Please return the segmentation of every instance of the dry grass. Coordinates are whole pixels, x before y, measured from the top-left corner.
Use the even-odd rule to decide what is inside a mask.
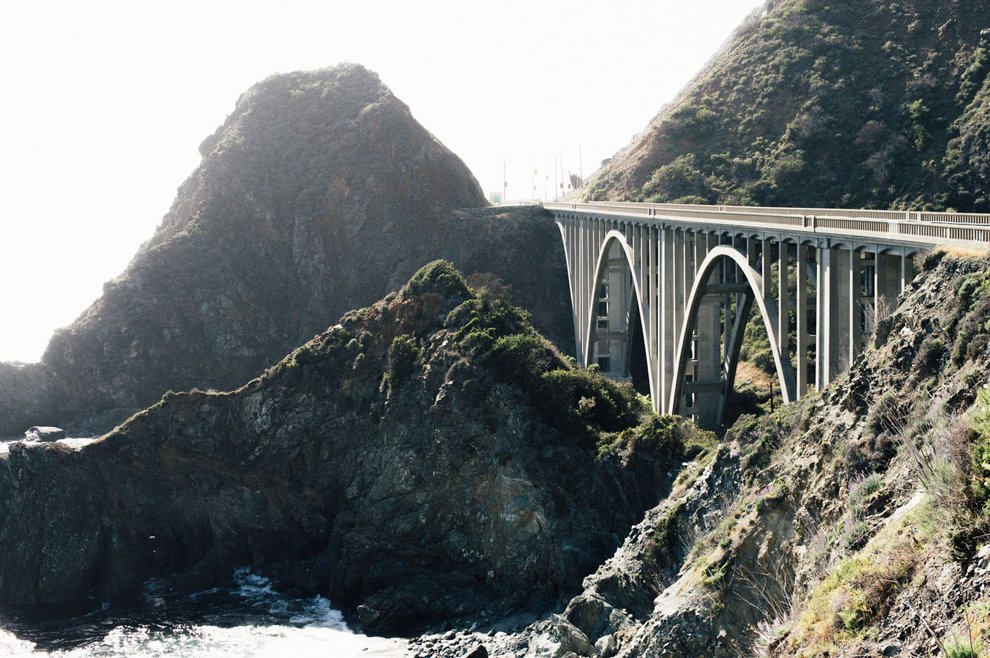
[[[825,580],[816,587],[807,605],[798,618],[788,640],[789,646],[801,656],[815,656],[832,655],[837,648],[859,636],[867,626],[887,612],[899,588],[911,578],[923,556],[917,542],[915,513],[911,513],[887,527],[855,555],[839,564]]]
[[[737,367],[736,374],[736,382],[737,386],[742,383],[750,383],[756,388],[762,390],[769,390],[772,383],[776,387],[777,383],[774,377],[761,370],[752,362],[740,360]]]
[[[933,252],[945,254],[947,256],[963,259],[981,259],[990,255],[990,245],[977,247],[966,247],[951,245],[942,245],[935,248]]]

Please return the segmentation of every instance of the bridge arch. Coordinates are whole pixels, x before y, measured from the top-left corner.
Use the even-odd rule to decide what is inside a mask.
[[[616,314],[615,307],[624,319],[623,335],[617,351],[623,356],[619,360],[610,362],[610,367],[602,369],[604,373],[621,378],[631,378],[630,357],[635,336],[634,332],[639,330],[645,347],[650,345],[650,332],[648,324],[651,314],[651,306],[645,302],[636,255],[623,232],[612,229],[607,232],[601,242],[595,263],[594,276],[587,308],[591,310],[582,329],[585,349],[583,367],[591,365],[595,352],[595,339],[600,329],[601,318],[598,311],[602,299],[603,281],[610,270],[614,270],[613,264],[616,254],[625,265],[620,274],[624,277],[618,290],[614,289],[616,281],[610,282],[607,304],[616,306],[609,309],[609,317]],[[646,356],[646,367],[651,399],[657,400],[655,363],[653,358]]]
[[[675,356],[675,367],[668,408],[672,414],[685,414],[682,402],[690,389],[697,391],[708,405],[703,424],[719,426],[723,421],[729,396],[733,387],[744,330],[754,301],[757,306],[769,339],[783,401],[787,403],[796,399],[794,370],[786,354],[781,354],[777,308],[764,297],[763,277],[752,267],[746,254],[726,245],[719,245],[710,250],[699,267],[689,295]],[[706,297],[736,294],[734,321],[729,323],[729,307],[723,304],[718,310],[707,309],[708,328],[698,327]],[[687,374],[689,356],[698,365],[688,381]],[[719,379],[701,380],[700,373]],[[721,280],[712,281],[716,275]]]

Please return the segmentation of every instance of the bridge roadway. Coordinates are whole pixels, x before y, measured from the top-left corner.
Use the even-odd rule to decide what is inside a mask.
[[[746,324],[755,304],[769,338],[783,401],[799,400],[812,387],[820,389],[848,369],[876,325],[895,309],[899,295],[914,276],[914,256],[940,246],[984,250],[990,248],[990,215],[898,211],[596,202],[588,203],[543,203],[554,215],[563,239],[574,315],[577,358],[584,367],[597,363],[603,372],[620,379],[647,379],[655,411],[692,416],[704,427],[720,427],[733,386]]]

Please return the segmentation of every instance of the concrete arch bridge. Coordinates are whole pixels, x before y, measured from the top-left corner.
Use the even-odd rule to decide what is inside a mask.
[[[720,427],[733,386],[746,324],[754,307],[758,310],[771,345],[780,393],[785,403],[800,399],[812,387],[820,389],[848,369],[875,325],[896,307],[898,297],[914,275],[914,256],[941,245],[986,248],[990,245],[990,215],[914,212],[625,203],[545,203],[560,229],[567,262],[578,360],[585,367],[597,363],[603,372],[619,379],[634,379],[640,388],[648,387],[655,411],[691,416],[704,427]]]

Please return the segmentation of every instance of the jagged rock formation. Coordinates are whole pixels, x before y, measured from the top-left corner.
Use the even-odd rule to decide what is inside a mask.
[[[620,536],[669,486],[669,471],[681,460],[681,440],[670,425],[635,426],[646,412],[631,389],[573,367],[530,327],[526,314],[487,293],[477,297],[450,266],[440,261],[421,270],[399,294],[346,317],[238,391],[171,393],[106,436],[78,450],[60,443],[17,442],[0,459],[0,603],[58,602],[94,593],[107,597],[127,592],[151,577],[171,578],[181,587],[200,587],[229,578],[235,566],[249,565],[278,574],[283,585],[327,593],[372,631],[399,632],[458,617],[503,614],[518,606],[546,606],[575,591],[581,578],[613,550]]]
[[[796,206],[950,208],[966,211],[990,211],[990,167],[987,156],[990,134],[990,6],[980,0],[769,0],[763,11],[752,16],[678,98],[662,109],[649,126],[590,179],[582,193],[586,198]]]
[[[235,387],[324,329],[348,309],[366,305],[397,288],[421,265],[441,256],[454,260],[466,273],[487,272],[504,279],[513,300],[533,310],[534,322],[568,350],[573,343],[565,272],[557,230],[548,216],[535,209],[458,212],[486,205],[479,186],[464,164],[415,121],[406,105],[394,97],[376,75],[354,64],[319,71],[272,76],[245,93],[226,122],[200,146],[204,161],[181,187],[171,210],[122,275],[105,285],[104,294],[74,324],[56,333],[40,363],[22,367],[0,363],[0,436],[18,436],[30,425],[49,424],[72,427],[87,418],[89,432],[106,430],[134,411],[154,402],[167,390]]]

